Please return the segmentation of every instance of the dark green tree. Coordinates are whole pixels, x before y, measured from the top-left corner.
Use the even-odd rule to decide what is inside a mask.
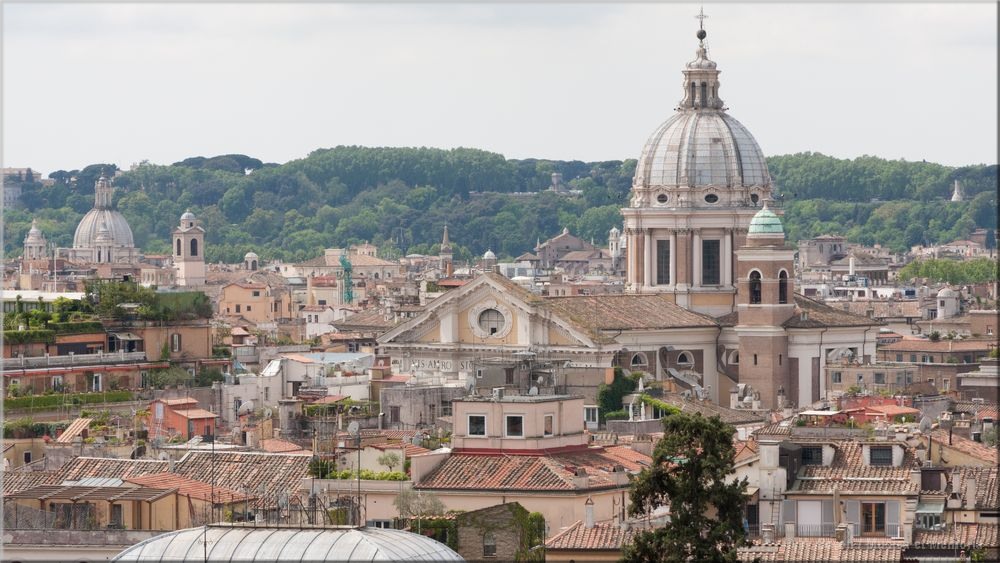
[[[629,562],[737,562],[737,547],[746,544],[746,533],[743,527],[743,506],[746,499],[746,479],[736,481],[732,479],[735,451],[732,440],[736,430],[716,417],[705,418],[698,414],[674,413],[664,418],[664,436],[655,447],[652,466],[643,470],[632,485],[630,514],[640,515],[662,506],[670,506],[671,521],[663,527],[638,533],[624,549],[622,561]]]

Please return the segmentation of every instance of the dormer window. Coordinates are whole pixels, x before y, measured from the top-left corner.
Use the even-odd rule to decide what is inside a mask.
[[[810,446],[801,448],[802,454],[801,458],[803,466],[818,466],[823,464],[823,450],[822,446]]]
[[[874,466],[893,466],[893,455],[892,446],[871,446],[869,449],[869,465]]]

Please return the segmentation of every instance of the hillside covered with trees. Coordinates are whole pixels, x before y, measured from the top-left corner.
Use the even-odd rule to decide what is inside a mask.
[[[186,208],[196,213],[207,231],[207,260],[235,263],[250,249],[267,259],[298,261],[319,255],[323,249],[371,240],[387,258],[410,253],[436,253],[443,225],[448,224],[458,259],[469,259],[491,248],[502,258],[517,256],[564,229],[605,245],[609,228],[621,225],[620,208],[626,205],[636,160],[596,162],[505,159],[502,155],[474,149],[341,147],[314,151],[305,158],[278,165],[241,155],[190,158],[171,165],[141,164],[115,179],[115,202],[132,227],[137,245],[147,253],[169,253],[169,234]],[[812,153],[770,157],[767,163],[784,202],[786,230],[791,240],[823,234],[843,234],[852,241],[904,250],[914,244],[933,244],[967,237],[975,227],[996,228],[997,165],[953,168],[925,162],[890,161],[868,156],[845,160]],[[5,253],[15,256],[34,216],[49,240],[61,247],[71,246],[76,223],[93,205],[94,183],[103,168],[110,176],[115,165],[94,164],[81,169],[50,173],[54,185],[24,182],[21,207],[5,210]],[[578,198],[548,192],[552,172],[560,172],[568,186],[583,192]],[[955,178],[961,180],[967,201],[946,204]],[[522,192],[542,192],[530,197]]]

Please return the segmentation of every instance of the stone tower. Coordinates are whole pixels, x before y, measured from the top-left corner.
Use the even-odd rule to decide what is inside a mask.
[[[439,265],[442,277],[450,277],[453,272],[453,251],[449,236],[447,224],[444,227],[443,236],[439,252]]]
[[[764,207],[751,219],[745,245],[736,251],[737,301],[738,320],[735,329],[739,339],[739,383],[746,383],[759,392],[762,408],[777,408],[779,389],[793,389],[789,381],[788,337],[783,325],[795,312],[793,278],[794,249],[786,246],[781,220],[769,209],[765,200]]]
[[[205,284],[206,270],[204,256],[204,242],[205,230],[200,225],[193,213],[187,211],[180,217],[180,224],[173,232],[173,257],[174,265],[177,270],[177,285],[182,286],[199,286]]]

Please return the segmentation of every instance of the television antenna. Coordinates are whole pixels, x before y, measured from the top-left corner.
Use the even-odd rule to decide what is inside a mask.
[[[360,527],[364,527],[361,518],[361,502],[362,498],[361,491],[361,481],[360,477],[361,465],[361,444],[360,427],[358,421],[352,421],[348,427],[348,433],[353,440],[357,450],[357,465],[355,469],[357,484],[356,524]]]

